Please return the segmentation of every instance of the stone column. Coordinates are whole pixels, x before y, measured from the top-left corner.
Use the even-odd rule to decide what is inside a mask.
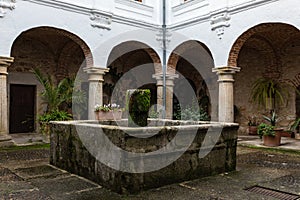
[[[109,68],[104,68],[92,67],[88,67],[90,68],[85,68],[84,70],[88,75],[89,85],[88,112],[88,119],[91,120],[95,120],[94,107],[96,104],[103,105],[103,87],[104,77],[103,79],[104,74],[108,72],[109,70]]]
[[[221,67],[217,68],[213,68],[213,72],[216,72],[218,76],[219,90],[219,100],[218,117],[220,122],[234,122],[234,101],[233,84],[234,80],[233,76],[235,73],[240,71],[240,68],[236,67]]]
[[[172,119],[173,111],[173,97],[174,79],[177,78],[178,78],[178,74],[167,74],[166,77],[166,115],[166,119]],[[154,74],[153,77],[154,78],[157,80],[157,103],[158,107],[163,106],[163,75],[161,74]]]
[[[9,133],[8,128],[8,99],[7,88],[8,90],[7,83],[7,69],[13,62],[14,58],[10,57],[4,57],[0,56],[0,146],[6,146],[12,144],[11,137],[7,134]]]

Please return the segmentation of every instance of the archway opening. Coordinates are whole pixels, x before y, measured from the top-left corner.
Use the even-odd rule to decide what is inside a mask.
[[[156,80],[152,77],[155,73],[155,66],[160,63],[156,63],[159,59],[158,55],[148,46],[142,43],[134,41],[128,41],[121,44],[113,48],[112,52],[110,53],[107,65],[110,69],[108,73],[104,76],[103,93],[103,104],[115,103],[121,106],[121,107],[125,107],[126,93],[127,89],[149,89],[151,93],[151,105],[157,104],[157,91]],[[122,84],[117,87],[115,86],[118,84]],[[119,82],[121,78],[121,83]]]
[[[37,121],[37,116],[42,115],[48,110],[47,102],[42,99],[40,94],[44,89],[33,73],[33,69],[37,69],[46,77],[50,77],[54,84],[59,83],[62,79],[67,78],[71,81],[69,87],[73,87],[72,79],[73,80],[81,67],[92,63],[92,58],[88,48],[82,40],[73,34],[63,30],[50,27],[38,27],[22,32],[16,39],[13,44],[11,51],[11,56],[14,57],[14,63],[8,68],[9,100],[9,125],[10,133],[19,133],[34,132],[38,126]],[[69,100],[61,104],[59,109],[66,111],[72,115],[72,89],[69,93],[70,97]],[[28,99],[27,106],[32,108],[30,111],[22,112],[18,106],[21,102],[17,103],[23,99]],[[17,87],[20,91],[25,90],[28,92],[16,92]],[[30,99],[25,97],[30,93],[31,94]],[[83,83],[82,87],[86,87],[86,85]],[[14,127],[20,127],[17,129]]]
[[[189,41],[182,44],[176,48],[170,57],[169,64],[168,64],[170,69],[176,69],[175,73],[179,74],[179,78],[174,80],[174,90],[176,95],[173,96],[173,118],[178,119],[180,114],[182,115],[182,113],[178,114],[179,110],[184,111],[195,102],[199,105],[200,111],[201,120],[210,120],[213,114],[211,104],[211,99],[209,89],[212,85],[210,83],[214,82],[210,80],[216,75],[212,73],[212,69],[214,66],[214,62],[211,54],[207,47],[203,44],[199,42],[195,41]],[[182,83],[187,82],[193,90],[195,94],[186,94],[186,86]],[[185,105],[186,108],[181,108],[180,105]]]
[[[299,30],[292,26],[287,24],[277,23],[270,23],[268,24],[260,24],[248,30],[238,38],[233,47],[229,59],[229,65],[241,67],[241,72],[236,74],[234,86],[234,96],[237,113],[235,121],[241,124],[240,134],[246,134],[249,120],[255,118],[260,122],[264,122],[262,115],[270,115],[270,111],[274,109],[281,120],[277,125],[287,128],[292,119],[296,117],[295,106],[296,96],[295,87],[297,87],[297,76],[299,73],[299,64],[300,58],[299,54],[300,48],[300,34]],[[252,93],[254,85],[260,80],[270,80],[279,84],[286,92],[283,93],[283,102],[281,99],[272,97],[272,103],[259,105],[257,100],[254,99]]]

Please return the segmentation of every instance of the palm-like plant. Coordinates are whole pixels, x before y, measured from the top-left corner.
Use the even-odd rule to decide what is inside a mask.
[[[278,103],[283,104],[284,104],[284,97],[288,94],[283,84],[278,81],[267,78],[261,78],[254,82],[254,83],[252,87],[251,94],[251,99],[259,105],[261,105],[265,107],[265,108],[269,108],[271,107],[273,109],[275,105],[275,101],[278,100]]]
[[[33,71],[35,75],[38,80],[42,85],[44,87],[44,91],[41,94],[42,98],[47,105],[47,108],[46,113],[49,113],[54,112],[59,110],[59,106],[64,102],[65,102],[67,98],[65,94],[65,87],[67,83],[67,81],[65,78],[56,85],[50,75],[46,76],[41,73],[39,69],[33,69]]]

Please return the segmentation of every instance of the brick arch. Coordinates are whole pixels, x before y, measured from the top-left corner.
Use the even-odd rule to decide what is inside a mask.
[[[263,23],[265,24],[260,24],[253,27],[244,32],[234,43],[230,51],[228,61],[228,66],[238,67],[237,66],[238,55],[241,49],[247,41],[249,38],[258,33],[265,32],[271,32],[275,30],[282,29],[290,32],[299,31],[298,29],[291,25],[282,23]]]
[[[137,41],[128,41],[121,43],[116,46],[112,48],[112,50],[109,55],[107,65],[108,66],[115,60],[119,57],[126,54],[127,53],[132,52],[138,50],[142,50],[146,52],[148,54],[152,61],[154,65],[154,69],[155,73],[159,73],[160,70],[161,72],[161,61],[159,56],[155,50],[147,45],[147,44]],[[114,56],[112,55],[117,49],[118,51],[118,55]]]
[[[168,60],[167,66],[168,73],[174,74],[176,71],[176,67],[181,55],[188,50],[195,47],[198,47],[199,45],[206,50],[208,54],[212,57],[212,55],[210,51],[207,46],[202,43],[198,41],[192,40],[191,40],[183,43],[176,47],[171,54]]]
[[[93,57],[90,49],[88,45],[78,36],[68,31],[54,27],[47,27],[41,26],[43,27],[38,27],[32,28],[21,33],[22,34],[18,36],[20,37],[23,33],[27,33],[29,32],[38,30],[50,32],[63,36],[68,38],[74,42],[78,45],[79,45],[82,50],[86,60],[86,66],[89,67],[93,66]]]

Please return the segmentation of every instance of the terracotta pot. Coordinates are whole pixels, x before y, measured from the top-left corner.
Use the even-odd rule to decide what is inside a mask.
[[[279,146],[281,141],[281,135],[279,131],[274,131],[276,132],[275,135],[276,136],[272,136],[264,135],[263,138],[263,144],[266,146],[274,147],[275,146]]]
[[[280,132],[281,136],[282,137],[291,137],[292,134],[286,131],[282,131]]]
[[[95,112],[96,118],[98,120],[120,120],[122,117],[122,112],[121,110],[117,110],[115,111],[106,111],[108,112],[101,111]]]
[[[257,135],[257,126],[249,126],[248,129],[248,134],[251,135]]]

